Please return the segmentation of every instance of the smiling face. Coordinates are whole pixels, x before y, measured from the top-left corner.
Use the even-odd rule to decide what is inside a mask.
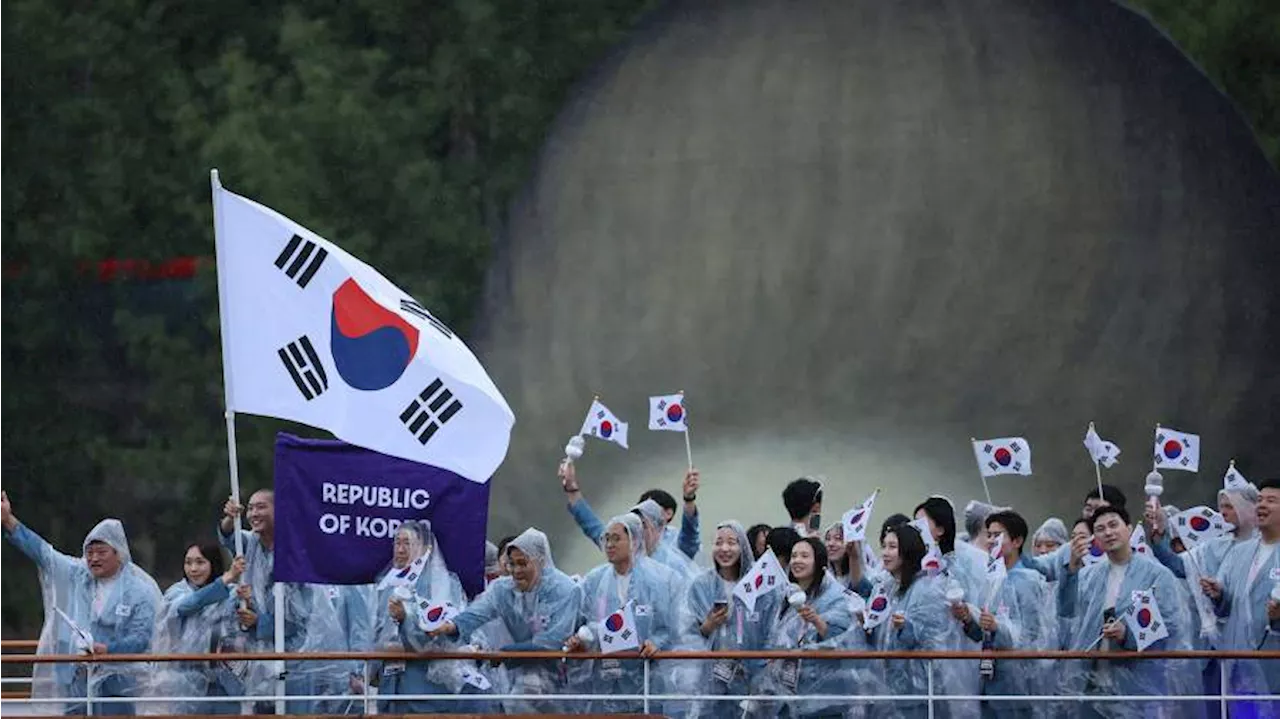
[[[840,526],[832,526],[826,533],[824,537],[824,543],[826,547],[829,559],[833,563],[838,563],[844,559],[846,547],[843,537],[843,528]]]
[[[1258,527],[1273,532],[1280,529],[1280,489],[1267,487],[1260,491],[1257,508]]]
[[[897,534],[893,532],[889,532],[884,538],[882,545],[882,552],[881,559],[885,570],[897,577],[902,568],[902,564],[899,552],[899,544]]]
[[[1110,553],[1128,546],[1131,533],[1131,529],[1118,514],[1108,513],[1103,515],[1094,522],[1094,533],[1103,549]]]
[[[203,587],[211,580],[212,566],[208,559],[202,554],[198,546],[189,547],[184,558],[184,574],[189,583],[197,587]]]
[[[248,522],[252,530],[259,533],[272,533],[274,526],[274,500],[273,493],[266,490],[260,490],[251,496],[247,511]]]
[[[713,554],[713,559],[718,567],[728,569],[735,569],[739,566],[742,550],[737,533],[727,526],[717,529]]]
[[[413,548],[417,544],[416,537],[412,531],[406,528],[403,528],[397,531],[393,541],[393,566],[398,569],[406,567],[416,558],[413,554]]]
[[[1050,553],[1058,549],[1061,545],[1057,542],[1051,539],[1040,537],[1034,542],[1033,549],[1035,557]]]
[[[98,579],[110,578],[119,572],[122,563],[116,550],[104,542],[98,541],[92,541],[85,549],[85,561],[92,575]]]
[[[805,580],[812,579],[815,575],[815,556],[813,548],[806,542],[800,542],[793,547],[789,565],[791,575],[798,580]]]
[[[615,523],[608,526],[603,537],[604,547],[607,561],[615,566],[631,558],[633,549],[628,531],[624,525]]]
[[[1082,509],[1082,517],[1088,519],[1092,518],[1096,510],[1104,506],[1108,506],[1106,500],[1096,497],[1090,497],[1086,499]]]
[[[511,575],[518,590],[522,592],[528,592],[536,585],[540,576],[541,567],[530,557],[518,548],[508,547],[508,562],[511,569]]]

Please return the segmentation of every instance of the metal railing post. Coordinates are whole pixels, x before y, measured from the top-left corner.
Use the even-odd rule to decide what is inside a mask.
[[[644,658],[643,663],[643,713],[648,714],[650,711],[650,663],[648,658]]]
[[[95,670],[95,663],[86,663],[86,716],[94,716],[93,705],[93,677]]]
[[[933,669],[933,660],[931,659],[926,662],[927,674],[927,713],[928,719],[934,719],[934,692]]]
[[[1226,698],[1229,692],[1227,679],[1226,660],[1218,660],[1220,680],[1220,715],[1221,719],[1228,719],[1228,703]]]

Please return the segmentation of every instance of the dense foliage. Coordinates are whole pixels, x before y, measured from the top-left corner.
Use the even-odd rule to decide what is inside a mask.
[[[217,166],[228,189],[263,200],[379,267],[450,324],[464,330],[478,295],[490,246],[506,203],[527,174],[548,126],[569,89],[658,0],[479,0],[323,3],[306,0],[263,6],[238,0],[215,3],[168,3],[145,0],[87,3],[10,0],[3,8],[3,260],[3,471],[16,513],[70,552],[96,519],[111,513],[135,528],[135,555],[164,581],[178,578],[180,542],[196,527],[211,526],[227,487],[214,275],[206,265],[191,280],[103,281],[89,264],[108,258],[160,259],[213,254],[207,169]],[[1151,12],[1248,114],[1273,162],[1280,157],[1280,14],[1265,0],[1143,0]],[[33,571],[7,573],[3,618],[5,634],[31,635],[41,618]],[[269,482],[271,435],[281,423],[242,417],[240,466],[247,489]],[[6,547],[5,567],[23,566]]]

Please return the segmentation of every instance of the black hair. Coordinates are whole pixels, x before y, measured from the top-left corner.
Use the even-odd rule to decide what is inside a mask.
[[[822,541],[825,549],[825,542],[827,534],[833,531],[837,531],[841,533],[841,542],[846,548],[843,557],[838,561],[828,553],[827,567],[838,577],[845,577],[851,572],[852,566],[852,556],[848,547],[850,543],[843,541],[843,527],[839,524],[832,524],[823,534]]]
[[[791,549],[800,539],[800,535],[790,527],[771,528],[766,537],[766,545],[774,552],[780,563],[785,565],[789,560]]]
[[[767,524],[762,523],[751,526],[746,532],[750,547],[748,548],[754,559],[759,559],[755,551],[757,537],[762,534],[767,535],[772,528]]]
[[[822,501],[822,490],[820,482],[807,478],[799,478],[789,483],[782,492],[782,499],[785,507],[791,519],[797,521],[807,516],[811,511],[814,504]]]
[[[942,529],[943,535],[938,541],[939,548],[944,555],[953,552],[956,536],[956,527],[953,507],[947,500],[941,497],[930,497],[915,508],[913,514],[918,514],[922,509],[936,526]]]
[[[1092,532],[1091,520],[1088,518],[1082,516],[1075,519],[1070,525],[1070,529],[1074,529],[1077,525],[1083,524]]]
[[[879,536],[881,544],[883,544],[884,539],[888,532],[899,526],[911,523],[910,518],[903,514],[899,513],[894,513],[886,518],[882,523]]]
[[[890,528],[888,531],[894,534],[898,540],[898,553],[901,565],[898,592],[900,596],[906,594],[921,570],[921,563],[926,554],[926,547],[923,539],[917,528],[907,523],[903,523]]]
[[[510,535],[501,539],[498,545],[498,553],[500,557],[506,556],[506,549],[509,544],[517,538],[517,535]]]
[[[1101,499],[1108,503],[1110,506],[1124,508],[1126,505],[1126,498],[1122,491],[1116,487],[1108,484],[1104,484],[1100,486],[1102,490],[1100,497],[1098,488],[1096,486],[1086,494],[1086,501],[1089,499]]]
[[[1256,489],[1260,492],[1265,489],[1269,489],[1280,490],[1280,478],[1268,478],[1260,481],[1256,483]]]
[[[984,526],[989,530],[992,523],[1000,523],[1011,540],[1021,539],[1024,547],[1028,536],[1029,529],[1024,517],[1011,510],[1005,510],[988,515]]]
[[[663,509],[674,513],[677,508],[676,499],[669,493],[660,489],[650,489],[640,495],[639,504],[651,498]]]
[[[187,543],[183,554],[184,558],[191,548],[196,548],[203,557],[210,563],[211,567],[209,578],[204,586],[221,576],[225,571],[225,561],[222,547],[218,543],[193,541]]]
[[[814,537],[805,537],[800,539],[793,546],[803,543],[810,546],[814,554],[814,574],[811,584],[805,592],[807,598],[811,600],[819,594],[826,577],[825,567],[828,563],[828,556],[823,542]],[[783,616],[791,608],[788,600],[784,595],[779,616]],[[788,565],[787,572],[788,581],[796,584],[796,580]]]
[[[1126,525],[1132,525],[1130,516],[1124,506],[1111,505],[1107,505],[1098,508],[1094,513],[1089,524],[1091,532],[1100,517],[1110,514],[1118,515]]]

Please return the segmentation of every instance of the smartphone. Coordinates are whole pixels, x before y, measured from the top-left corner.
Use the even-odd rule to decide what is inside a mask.
[[[818,531],[821,526],[821,515],[816,513],[811,516],[809,523],[809,529],[812,531]]]
[[[713,611],[727,610],[728,606],[728,600],[721,599],[717,600],[713,603]]]
[[[1108,607],[1104,609],[1103,616],[1103,625],[1104,627],[1115,620],[1117,616],[1116,611],[1114,607]]]

